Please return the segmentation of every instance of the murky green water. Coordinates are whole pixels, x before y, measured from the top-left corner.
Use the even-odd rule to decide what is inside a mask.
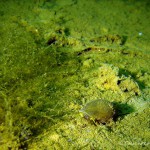
[[[0,5],[0,107],[0,145],[2,150],[31,149],[35,150],[54,149],[59,150],[66,149],[83,149],[87,150],[100,149],[143,149],[147,150],[150,144],[150,129],[149,125],[150,111],[150,70],[149,66],[150,62],[150,30],[149,26],[150,10],[150,2],[147,0],[142,1],[128,0],[115,0],[111,1],[99,0],[35,0],[29,1],[9,0],[7,1],[1,0]],[[111,122],[104,124],[96,124],[80,115],[79,111],[86,103],[97,99],[105,99],[109,101],[114,105],[115,111],[115,116]]]

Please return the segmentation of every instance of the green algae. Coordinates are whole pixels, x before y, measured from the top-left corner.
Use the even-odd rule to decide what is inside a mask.
[[[1,136],[0,141],[1,149],[87,149],[148,149],[150,143],[149,138],[150,133],[149,128],[149,119],[150,77],[149,62],[150,58],[149,41],[149,10],[149,1],[136,1],[132,0],[124,1],[79,1],[75,0],[59,1],[48,1],[44,0],[36,1],[18,1],[10,0],[6,2],[0,1],[1,8],[0,15],[1,22],[0,35],[0,100],[0,132]],[[103,125],[95,126],[80,116],[79,111],[84,104],[98,98],[105,99],[114,104],[118,114],[117,118],[107,126]]]

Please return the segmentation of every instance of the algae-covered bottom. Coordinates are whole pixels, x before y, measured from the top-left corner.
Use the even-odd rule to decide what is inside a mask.
[[[150,12],[150,0],[118,0],[114,1],[98,0],[92,0],[87,2],[87,0],[16,0],[0,0],[0,64],[0,149],[5,150],[27,149],[36,150],[63,150],[81,149],[85,150],[106,149],[124,150],[141,149],[147,150],[150,145],[150,129],[149,125],[150,121],[150,70],[149,66],[150,62],[150,28],[149,24]],[[101,123],[96,125],[80,116],[79,111],[83,105],[82,111],[92,119],[98,119]],[[115,120],[108,123],[112,116],[115,110]]]

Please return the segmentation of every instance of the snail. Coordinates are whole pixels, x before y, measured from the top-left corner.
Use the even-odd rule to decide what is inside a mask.
[[[112,103],[106,100],[100,99],[96,100],[94,100],[86,104],[80,111],[82,114],[83,112],[84,117],[87,119],[93,120],[95,122],[102,123],[106,123],[110,121],[111,119],[112,121],[113,116],[115,113],[115,111],[114,111]]]

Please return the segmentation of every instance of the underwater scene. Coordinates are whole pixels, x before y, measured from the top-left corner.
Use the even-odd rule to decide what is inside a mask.
[[[0,150],[148,150],[150,147],[150,0],[0,0]]]

